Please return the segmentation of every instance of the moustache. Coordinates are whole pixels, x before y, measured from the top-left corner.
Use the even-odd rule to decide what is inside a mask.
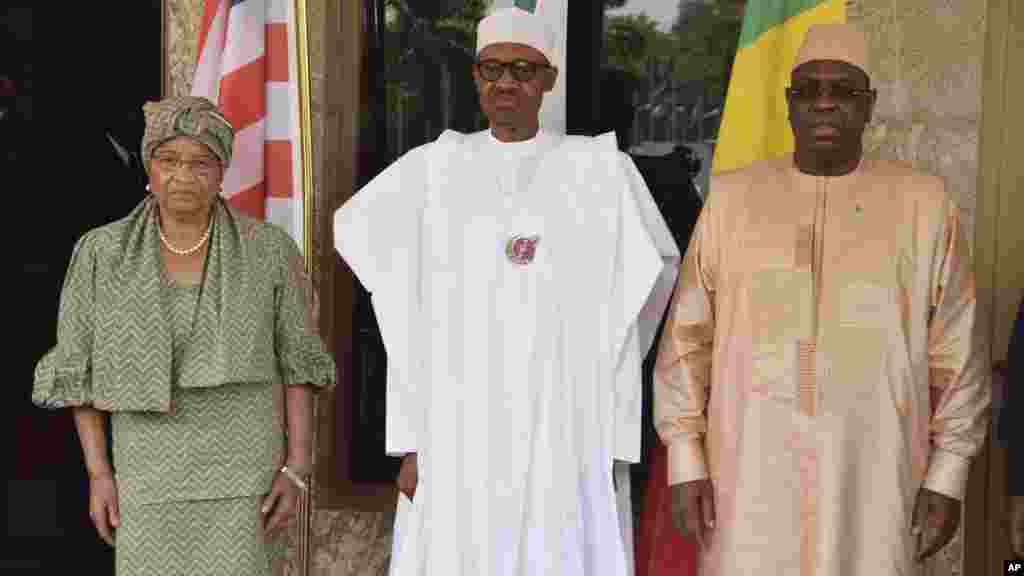
[[[826,129],[837,132],[843,132],[843,127],[841,123],[837,122],[812,122],[807,125],[809,131],[816,131],[820,129]]]
[[[841,128],[843,123],[840,118],[838,118],[831,114],[824,114],[816,118],[812,117],[808,119],[807,125],[811,128],[827,127],[836,129]]]

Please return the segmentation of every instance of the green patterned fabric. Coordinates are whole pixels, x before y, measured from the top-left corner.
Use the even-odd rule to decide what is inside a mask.
[[[143,107],[146,125],[142,142],[143,164],[148,174],[154,151],[164,142],[180,136],[187,136],[208,147],[219,159],[224,167],[230,163],[233,148],[234,130],[231,124],[208,99],[191,96],[170,97],[158,102],[148,102]]]
[[[209,252],[192,328],[192,344],[173,373],[171,330],[167,310],[160,300],[161,264],[157,224],[157,202],[149,196],[126,218],[88,232],[76,245],[62,293],[58,323],[58,343],[36,366],[33,402],[51,408],[89,404],[103,410],[169,412],[172,383],[183,388],[203,388],[235,383],[264,384],[268,383],[334,385],[335,363],[325,351],[312,316],[312,289],[299,252],[292,239],[278,227],[239,215],[219,199],[215,202]]]
[[[216,204],[207,260],[201,285],[177,287],[164,271],[158,244],[155,200],[147,199],[125,219],[89,232],[77,244],[61,295],[57,346],[42,359],[36,369],[33,401],[44,407],[91,405],[111,412],[113,458],[122,522],[116,534],[117,574],[269,575],[271,559],[282,552],[281,541],[264,539],[259,506],[285,456],[285,384],[334,385],[334,363],[324,350],[313,320],[311,286],[295,243],[277,227],[234,214],[221,200]]]
[[[172,391],[173,409],[171,413],[117,412],[112,415],[113,457],[121,503],[128,506],[186,500],[252,496],[267,492],[276,470],[285,459],[284,429],[285,419],[282,389],[279,382],[261,384],[229,385],[211,388],[182,388],[175,386]],[[161,301],[171,319],[173,348],[172,377],[177,380],[184,360],[194,346],[193,318],[200,291],[199,287],[178,288],[167,278],[162,283]]]
[[[159,504],[136,507],[121,507],[121,526],[116,533],[116,575],[123,576],[270,576],[273,562],[284,557],[284,540],[279,534],[263,537],[260,510],[261,496],[243,498]]]

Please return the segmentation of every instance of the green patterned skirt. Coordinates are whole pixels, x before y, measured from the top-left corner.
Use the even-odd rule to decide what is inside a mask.
[[[272,563],[284,554],[281,532],[265,538],[260,508],[264,495],[270,488],[276,467],[283,461],[283,394],[279,384],[269,382],[225,385],[207,388],[179,388],[176,383],[190,350],[191,321],[199,289],[164,287],[174,332],[172,373],[174,410],[166,413],[136,412],[115,412],[112,417],[114,463],[117,474],[121,522],[116,534],[116,563],[118,576],[270,576]]]
[[[265,537],[263,529],[263,516],[260,511],[263,496],[238,498],[174,502],[125,507],[121,509],[121,524],[116,534],[116,575],[121,576],[270,576],[272,564],[284,556],[284,539],[280,529]]]

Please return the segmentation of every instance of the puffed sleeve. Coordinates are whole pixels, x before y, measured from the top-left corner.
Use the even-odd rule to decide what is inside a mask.
[[[282,232],[279,245],[281,280],[275,295],[275,350],[283,383],[287,385],[310,385],[318,389],[332,387],[336,382],[337,376],[335,362],[327,352],[319,335],[314,313],[315,297],[310,279],[306,272],[303,258],[293,240]]]
[[[35,367],[32,402],[40,407],[53,409],[92,404],[92,365],[95,294],[97,267],[95,234],[85,234],[76,244],[61,292],[58,315],[57,344],[42,357]]]

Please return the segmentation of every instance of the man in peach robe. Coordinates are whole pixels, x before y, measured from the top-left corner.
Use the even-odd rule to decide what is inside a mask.
[[[921,560],[947,544],[956,532],[970,462],[984,440],[989,418],[988,346],[978,328],[973,271],[957,208],[940,179],[899,164],[863,159],[861,138],[874,106],[865,38],[854,26],[844,24],[812,27],[799,53],[787,95],[796,153],[716,177],[685,257],[658,357],[655,379],[655,424],[667,448],[675,524],[700,542],[702,576],[907,576],[921,574]]]

